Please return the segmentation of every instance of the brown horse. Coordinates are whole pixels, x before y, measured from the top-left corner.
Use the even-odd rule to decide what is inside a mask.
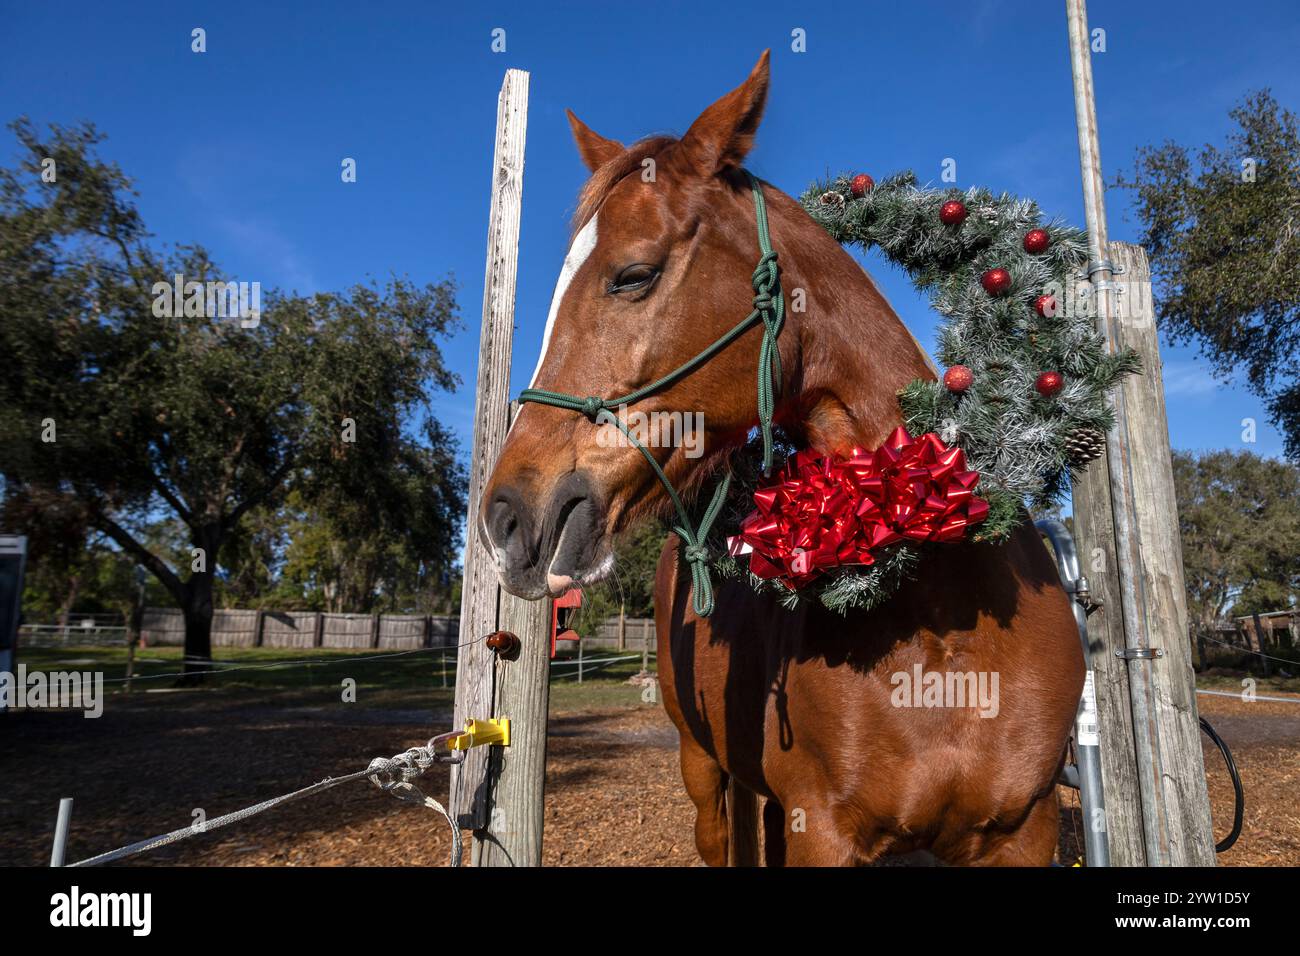
[[[722,583],[710,618],[696,617],[675,536],[664,546],[656,581],[659,679],[667,711],[680,732],[682,777],[697,810],[695,841],[705,863],[748,862],[748,846],[729,846],[729,819],[762,795],[768,865],[851,865],[921,849],[956,864],[1047,865],[1059,834],[1055,785],[1083,682],[1083,663],[1072,614],[1051,559],[1031,526],[1003,546],[966,543],[936,546],[917,576],[878,610],[841,617],[809,602],[790,612],[736,580]],[[757,131],[770,81],[766,52],[745,83],[706,109],[680,140],[658,136],[627,147],[598,135],[569,114],[579,153],[593,174],[580,196],[574,238],[552,305],[534,386],[581,395],[613,396],[635,391],[702,350],[749,311],[751,273],[759,257],[754,206],[742,164]],[[907,382],[934,374],[928,359],[867,275],[791,198],[763,184],[786,294],[803,290],[807,308],[790,313],[779,339],[782,375],[776,421],[788,435],[825,453],[877,447],[902,420],[894,393]],[[483,498],[480,527],[508,591],[532,599],[600,578],[612,568],[612,539],[640,516],[666,508],[665,492],[638,449],[599,441],[600,430],[575,411],[529,403],[515,420]],[[705,454],[694,459],[679,446],[651,449],[675,486],[691,490],[713,480],[754,426],[759,329],[751,330],[694,372],[640,403],[642,411],[701,410]],[[728,807],[728,784],[744,797]]]

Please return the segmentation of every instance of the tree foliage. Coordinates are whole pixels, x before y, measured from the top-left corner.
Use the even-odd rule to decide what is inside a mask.
[[[1198,455],[1179,451],[1172,455],[1189,610],[1193,623],[1204,628],[1226,614],[1238,615],[1284,609],[1294,606],[1300,583],[1300,470],[1291,464],[1245,452],[1217,451]]]
[[[610,577],[596,584],[584,586],[582,610],[576,618],[576,629],[585,634],[608,618],[618,616],[621,607],[628,618],[654,616],[654,586],[657,568],[664,541],[669,533],[669,527],[660,520],[648,519],[638,523],[616,542],[614,570]]]
[[[450,565],[464,503],[464,477],[453,441],[432,416],[428,395],[456,385],[437,343],[459,321],[451,281],[417,287],[403,279],[303,297],[268,291],[256,324],[210,314],[157,315],[155,286],[182,274],[187,282],[229,281],[199,245],[160,250],[150,244],[126,175],[96,154],[102,136],[91,126],[51,128],[45,137],[22,119],[11,125],[23,153],[17,168],[0,170],[0,401],[0,463],[7,494],[57,495],[81,508],[86,524],[151,571],[185,612],[187,655],[207,657],[214,590],[223,549],[252,547],[257,535],[247,521],[254,508],[278,509],[291,488],[313,514],[353,513],[353,527],[411,536],[422,559]],[[189,531],[191,559],[178,568],[144,540],[141,529],[168,514]]]
[[[1243,369],[1249,388],[1267,402],[1272,419],[1285,436],[1288,458],[1300,461],[1300,371],[1294,359],[1300,351],[1300,131],[1295,114],[1282,108],[1267,90],[1251,94],[1229,113],[1236,127],[1222,147],[1207,144],[1195,152],[1173,141],[1139,150],[1131,178],[1121,177],[1119,185],[1133,189],[1157,288],[1158,317],[1162,327],[1175,341],[1197,342],[1223,377]]]

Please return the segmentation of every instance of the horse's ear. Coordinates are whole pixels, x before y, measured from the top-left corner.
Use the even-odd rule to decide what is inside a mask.
[[[681,146],[695,167],[707,176],[741,164],[752,147],[764,108],[770,81],[770,51],[765,50],[745,82],[709,107],[694,122],[681,141]]]
[[[624,146],[617,141],[603,137],[588,127],[570,110],[565,110],[578,151],[584,163],[591,172],[595,172],[600,166],[624,152]]]

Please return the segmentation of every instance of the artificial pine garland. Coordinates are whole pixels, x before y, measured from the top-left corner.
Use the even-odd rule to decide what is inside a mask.
[[[1096,457],[1114,420],[1107,396],[1125,375],[1140,371],[1139,359],[1131,349],[1111,355],[1097,330],[1090,296],[1066,300],[1072,277],[1087,263],[1086,233],[1057,221],[1045,223],[1035,202],[985,190],[921,189],[909,171],[876,184],[865,173],[813,185],[800,199],[805,210],[840,242],[880,248],[887,258],[906,270],[945,321],[939,337],[938,359],[948,368],[941,382],[916,380],[898,392],[905,425],[912,436],[936,432],[945,443],[963,449],[970,468],[981,475],[976,493],[990,505],[988,515],[971,533],[974,541],[1003,542],[1031,511],[1049,506],[1068,489],[1068,477]],[[877,606],[918,570],[925,548],[944,546],[904,543],[888,547],[872,565],[834,566],[801,590],[748,572],[741,558],[723,557],[715,564],[724,575],[746,575],[756,591],[776,591],[788,607],[811,596],[838,613]],[[747,453],[738,466],[732,521],[719,523],[734,529],[750,507],[759,475]]]

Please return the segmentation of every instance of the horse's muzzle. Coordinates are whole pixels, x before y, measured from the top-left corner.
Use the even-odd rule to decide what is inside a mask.
[[[590,580],[596,568],[599,543],[603,535],[603,509],[586,472],[574,471],[562,477],[545,503],[512,484],[503,484],[491,489],[491,497],[485,504],[479,525],[484,542],[494,557],[502,586],[511,593],[527,599],[536,599],[548,595],[557,596],[585,579]]]

